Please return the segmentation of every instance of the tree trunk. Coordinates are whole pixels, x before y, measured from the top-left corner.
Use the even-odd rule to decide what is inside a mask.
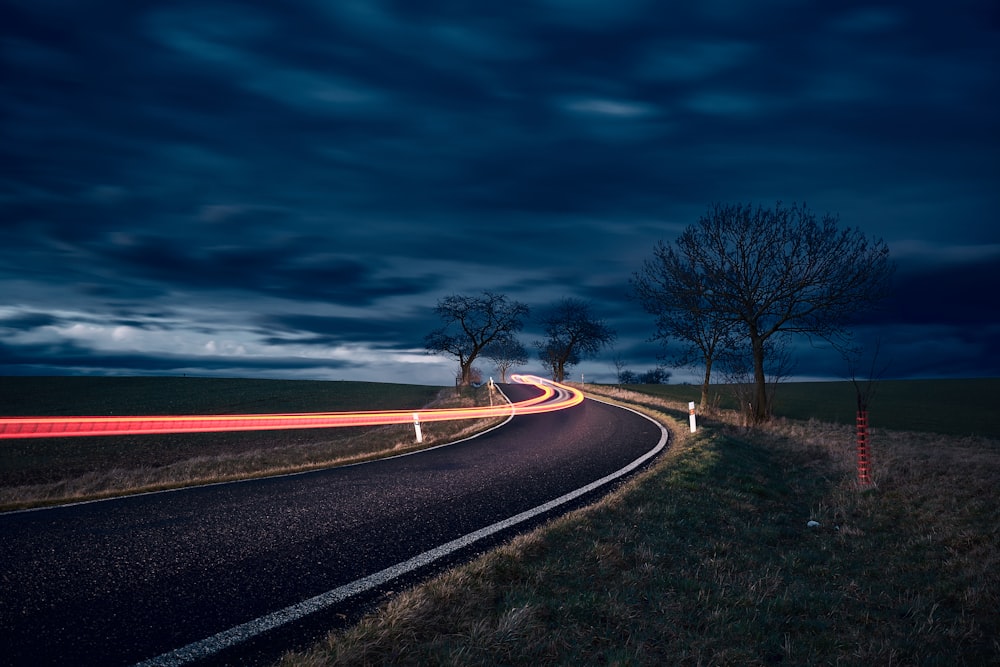
[[[710,358],[706,362],[705,372],[701,388],[700,409],[703,412],[707,411],[709,404],[709,391],[712,363]]]
[[[766,383],[766,377],[764,369],[764,339],[752,334],[751,339],[754,373],[754,399],[751,408],[750,420],[751,424],[760,424],[769,420],[770,414]]]

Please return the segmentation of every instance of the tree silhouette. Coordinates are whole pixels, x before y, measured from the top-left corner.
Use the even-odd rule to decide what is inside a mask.
[[[508,337],[491,343],[484,348],[483,355],[493,362],[500,375],[500,382],[507,382],[507,374],[510,369],[528,363],[528,352],[524,345],[514,337]]]
[[[585,357],[595,355],[605,346],[613,342],[616,336],[615,332],[592,314],[588,303],[576,298],[564,298],[556,303],[547,310],[540,320],[547,338],[536,342],[540,359],[551,372],[554,380],[558,382],[564,381],[567,368],[577,364]]]
[[[472,364],[487,346],[510,340],[523,326],[523,321],[529,314],[528,305],[510,300],[504,295],[484,290],[480,296],[454,295],[442,298],[434,309],[443,321],[443,325],[425,337],[425,348],[432,353],[445,353],[456,357],[459,363],[458,383],[462,385],[472,384]]]
[[[685,229],[673,245],[659,244],[654,262],[648,263],[633,282],[646,307],[658,317],[658,332],[694,344],[696,337],[681,327],[686,313],[692,326],[715,332],[726,346],[741,344],[749,346],[754,389],[749,408],[750,423],[766,422],[771,412],[766,383],[765,358],[770,337],[786,332],[835,341],[845,341],[850,335],[846,327],[855,314],[871,307],[887,294],[893,269],[887,245],[880,239],[869,240],[858,228],[840,229],[836,218],[828,214],[819,219],[803,205],[783,206],[779,201],[772,210],[747,204],[715,205],[694,224]],[[706,363],[714,356],[706,354]]]

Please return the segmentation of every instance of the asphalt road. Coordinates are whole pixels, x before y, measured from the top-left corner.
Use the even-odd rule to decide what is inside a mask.
[[[262,656],[273,659],[283,647],[303,642],[338,621],[349,618],[387,589],[402,587],[446,563],[458,561],[547,517],[551,512],[482,536],[463,537],[550,502],[619,470],[662,444],[663,432],[656,424],[634,413],[588,399],[579,406],[552,413],[517,416],[505,426],[468,441],[407,456],[317,472],[0,515],[0,665],[129,665],[156,658],[159,664],[180,664],[191,658],[210,663],[251,664]],[[351,584],[416,558],[421,565],[399,578],[368,587]],[[524,385],[504,385],[505,392],[516,402],[538,391]],[[466,545],[435,556],[434,549],[445,543]],[[222,634],[233,628],[242,629],[237,640]],[[358,595],[328,593],[359,588]],[[265,633],[252,630],[259,626],[276,628]]]

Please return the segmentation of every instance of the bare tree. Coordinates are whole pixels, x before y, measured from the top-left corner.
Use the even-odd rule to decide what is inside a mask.
[[[509,337],[491,343],[484,348],[483,355],[493,362],[500,375],[500,382],[507,382],[507,372],[512,368],[526,364],[528,360],[528,351],[520,341],[513,337]]]
[[[666,268],[653,267],[654,275],[673,266],[685,267],[687,282],[667,274],[651,285],[668,293],[664,302],[676,313],[686,306],[713,327],[729,326],[725,334],[746,337],[752,363],[753,395],[750,401],[750,423],[766,422],[770,409],[765,366],[768,339],[783,332],[835,341],[850,338],[846,328],[853,315],[870,307],[887,294],[893,269],[887,245],[880,239],[869,240],[859,229],[840,229],[836,218],[828,214],[819,219],[802,205],[783,206],[779,201],[773,209],[743,205],[716,205],[682,233],[672,248],[664,248]]]
[[[858,364],[862,361],[863,351],[860,346],[853,346],[842,349],[841,353],[847,365],[851,380],[856,392],[858,413],[868,410],[876,392],[877,381],[881,379],[888,368],[888,363],[877,370],[876,369],[881,348],[881,339],[876,339],[871,361],[866,379],[858,380]]]
[[[659,341],[666,349],[669,340],[681,341],[682,347],[664,355],[680,366],[693,366],[701,363],[704,370],[701,388],[700,406],[703,411],[708,408],[709,390],[714,364],[720,353],[734,345],[732,338],[734,323],[732,319],[714,311],[708,298],[710,287],[695,259],[659,241],[654,248],[654,258],[644,262],[642,269],[631,277],[632,296],[637,298],[647,312],[655,316],[656,331],[650,340]]]
[[[515,333],[523,327],[523,322],[530,312],[528,306],[516,301],[508,300],[506,296],[484,290],[480,296],[453,295],[440,299],[434,311],[444,321],[442,326],[425,337],[425,348],[432,353],[445,353],[456,357],[459,363],[458,383],[462,385],[469,385],[472,381],[472,367],[474,362],[487,346],[513,338]]]
[[[547,339],[535,343],[539,351],[539,358],[550,370],[555,381],[560,382],[564,380],[567,368],[578,363],[585,357],[597,354],[603,347],[612,343],[616,336],[615,332],[592,314],[589,304],[577,298],[564,298],[549,308],[541,320]]]
[[[627,370],[627,363],[623,357],[619,354],[615,354],[613,361],[613,363],[616,373],[616,377],[619,387],[626,382],[623,380],[624,374]]]
[[[876,365],[882,341],[877,340],[872,358],[867,380],[859,381],[857,374],[857,364],[861,361],[862,349],[858,346],[843,349],[842,353],[848,365],[857,400],[856,427],[858,482],[863,486],[867,486],[873,483],[868,410],[875,393],[876,382],[888,366],[876,373]]]

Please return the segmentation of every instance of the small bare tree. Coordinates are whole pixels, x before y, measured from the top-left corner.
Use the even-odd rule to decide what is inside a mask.
[[[528,352],[524,345],[513,337],[491,343],[484,348],[483,356],[492,361],[500,376],[500,382],[506,383],[508,370],[528,363]]]
[[[858,346],[853,346],[841,349],[841,353],[847,365],[852,384],[855,388],[858,411],[867,411],[876,392],[877,387],[876,383],[886,372],[888,365],[876,370],[881,347],[881,340],[876,340],[869,369],[866,378],[858,379],[858,367],[861,362],[863,354],[862,348]]]
[[[868,414],[870,405],[876,391],[876,382],[886,370],[887,366],[876,373],[876,365],[880,349],[880,340],[876,341],[867,379],[863,380],[858,379],[857,367],[862,355],[861,347],[852,347],[843,349],[842,353],[847,363],[852,383],[855,389],[857,402],[856,430],[858,481],[861,486],[865,487],[873,484],[870,444],[870,435]]]
[[[616,353],[614,357],[613,362],[616,374],[616,378],[619,388],[625,383],[623,375],[627,369],[627,363],[621,355]]]

